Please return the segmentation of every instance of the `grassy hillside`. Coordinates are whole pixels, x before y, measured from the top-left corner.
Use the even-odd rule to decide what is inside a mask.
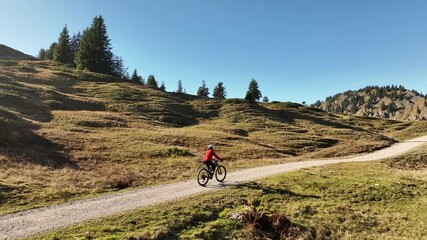
[[[284,239],[424,239],[427,234],[425,223],[427,219],[427,161],[417,161],[416,166],[406,163],[413,163],[415,159],[425,158],[427,151],[427,144],[410,154],[380,162],[348,163],[297,171],[255,182],[251,182],[228,189],[158,206],[114,216],[100,220],[88,222],[40,236],[36,239],[186,239],[267,239],[279,239],[280,235]]]
[[[19,51],[9,47],[2,44],[0,44],[0,60],[35,60],[36,58],[32,56],[25,54]]]
[[[191,178],[200,166],[200,160],[208,144],[215,143],[218,154],[226,159],[227,166],[230,170],[299,159],[332,157],[356,154],[385,147],[396,141],[426,133],[427,124],[423,122],[403,122],[334,115],[312,108],[290,103],[273,103],[251,104],[238,99],[221,100],[204,99],[189,95],[169,93],[122,81],[111,76],[78,71],[52,62],[40,61],[0,61],[0,214],[31,208],[131,187],[144,186]]]

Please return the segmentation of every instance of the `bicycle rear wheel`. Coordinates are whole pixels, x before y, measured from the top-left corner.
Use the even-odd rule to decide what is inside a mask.
[[[207,169],[203,168],[201,169],[200,169],[197,175],[197,181],[200,186],[204,186],[208,183],[210,176],[210,175]]]
[[[226,168],[223,166],[218,166],[215,172],[215,176],[216,180],[220,182],[224,181],[224,180],[226,177]]]

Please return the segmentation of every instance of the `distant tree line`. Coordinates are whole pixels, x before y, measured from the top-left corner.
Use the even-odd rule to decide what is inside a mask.
[[[52,60],[57,62],[74,66],[76,69],[112,75],[147,87],[166,91],[165,83],[163,82],[159,85],[154,75],[149,75],[146,80],[138,73],[136,68],[130,77],[124,65],[122,58],[113,54],[111,45],[111,41],[107,33],[107,28],[102,16],[96,16],[93,20],[91,26],[78,33],[71,35],[71,38],[66,24],[60,33],[57,41],[52,43],[48,49],[41,48],[38,54],[38,58],[42,60]],[[251,102],[259,102],[262,97],[261,91],[260,91],[256,80],[252,79],[249,84],[245,99]],[[212,97],[216,99],[225,99],[227,95],[226,89],[223,82],[219,82],[213,90]],[[203,80],[201,85],[196,92],[197,96],[208,98],[210,93],[205,81]],[[186,93],[181,80],[179,79],[176,93]],[[264,102],[269,102],[269,98],[265,96],[262,100]]]
[[[261,92],[259,89],[257,81],[254,79],[252,79],[249,84],[248,89],[246,93],[245,100],[249,101],[250,102],[259,102],[262,96]],[[223,83],[224,82],[218,82],[218,83],[215,87],[212,94],[213,98],[218,99],[225,99],[227,95],[226,89]],[[198,89],[197,92],[197,96],[203,97],[207,98],[210,94],[209,89],[206,85],[206,83],[203,79],[202,84]],[[182,91],[182,82],[183,81],[179,80],[177,93],[181,93]],[[269,102],[269,101],[268,97],[264,97],[262,102]]]

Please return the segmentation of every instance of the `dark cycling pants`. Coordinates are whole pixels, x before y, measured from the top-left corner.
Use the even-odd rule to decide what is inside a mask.
[[[210,160],[206,160],[208,161],[203,161],[203,162],[208,168],[211,172],[213,172],[215,168],[215,164]]]

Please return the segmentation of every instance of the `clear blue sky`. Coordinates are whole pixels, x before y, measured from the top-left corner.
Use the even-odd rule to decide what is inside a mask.
[[[41,47],[48,48],[51,43],[57,40],[62,27],[67,24],[71,35],[91,25],[94,16],[100,15],[104,17],[114,53],[122,57],[130,73],[136,68],[144,78],[153,73],[159,82],[164,81],[168,91],[176,90],[178,80],[182,80],[187,93],[195,94],[204,79],[211,91],[219,81],[223,81],[229,96],[243,98],[252,77],[258,81],[261,92],[272,100],[310,103],[342,91],[359,89],[367,85],[401,84],[408,88],[427,93],[427,1],[403,0],[333,0],[143,0],[0,0],[0,43],[7,45],[29,54],[36,55]]]

